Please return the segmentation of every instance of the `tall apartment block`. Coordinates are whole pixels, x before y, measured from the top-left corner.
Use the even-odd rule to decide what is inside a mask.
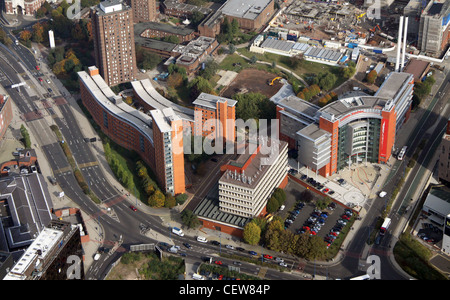
[[[438,1],[430,1],[421,14],[418,37],[418,47],[421,51],[435,55],[439,55],[443,51],[444,51],[449,44],[450,40],[450,1],[440,0]]]
[[[154,21],[156,18],[157,14],[156,5],[156,1],[154,0],[131,0],[131,5],[133,13],[133,19],[135,23],[143,22],[147,22]]]
[[[101,75],[109,86],[114,86],[125,82],[129,82],[135,79],[137,70],[135,54],[134,32],[133,25],[133,12],[130,7],[125,4],[120,0],[106,0],[91,9],[91,16],[93,28],[94,44],[94,52],[95,60]]]
[[[155,151],[155,172],[157,173],[157,177],[162,180],[167,192],[169,192],[173,194],[183,192],[185,188],[183,138],[183,123],[181,118],[175,114],[172,108],[166,108],[162,110],[154,110],[150,111],[153,121],[153,136]]]
[[[89,75],[86,71],[79,72],[81,100],[103,132],[117,144],[127,149],[135,151],[156,175],[158,182],[164,192],[175,194],[185,193],[185,182],[183,148],[183,120],[174,111],[172,107],[162,107],[146,113],[139,111],[122,101],[122,97],[115,94],[100,75],[97,67],[89,67]]]

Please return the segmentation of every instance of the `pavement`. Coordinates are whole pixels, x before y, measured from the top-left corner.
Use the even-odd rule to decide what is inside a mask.
[[[215,240],[220,241],[224,244],[230,244],[236,247],[240,247],[260,253],[277,254],[262,247],[249,245],[243,242],[238,238],[213,230],[203,228],[192,230],[188,229],[184,231],[187,236],[196,237],[200,232],[210,240]],[[85,268],[88,269],[93,260],[92,258],[101,243],[103,230],[99,224],[93,219],[89,219],[84,221],[91,241],[83,245],[85,252]],[[62,91],[69,102],[78,121],[81,129],[85,136],[95,137],[99,138],[90,124],[86,119],[77,104],[76,101],[58,80],[52,76],[52,83],[56,85],[60,91]],[[156,209],[143,205],[139,205],[140,210],[152,215],[159,216],[163,223],[171,224],[171,226],[181,226],[180,220],[173,219],[169,209],[164,208]],[[58,185],[54,186],[50,184],[48,186],[52,201],[55,209],[69,207],[78,207],[75,203],[67,197],[60,198],[58,195],[62,190]],[[33,135],[31,135],[32,144],[37,146],[36,149],[41,170],[42,175],[46,178],[53,175],[48,161]],[[112,172],[106,160],[100,160],[99,164],[107,180],[113,185],[120,186]],[[348,201],[345,197],[346,193],[345,190],[340,191],[340,186],[336,186],[334,180],[338,178],[323,178],[318,177],[319,181],[324,180],[325,184],[329,184],[331,188],[337,192],[337,196],[341,196],[343,201]],[[12,132],[10,128],[0,144],[0,150],[6,149],[15,148],[16,144],[8,142],[12,141]],[[11,128],[16,129],[21,126],[20,115],[13,102],[13,111],[15,115],[11,124]],[[335,259],[329,262],[321,262],[322,265],[331,265],[338,264],[345,254],[346,247],[339,251]],[[101,142],[95,142],[95,146],[92,148],[96,157],[104,157],[103,148]],[[346,241],[352,240],[353,234],[359,227],[360,221],[354,223],[354,230],[350,231],[342,245],[350,244]],[[159,241],[163,241],[170,242],[170,238],[153,233],[149,231],[149,236]],[[410,119],[404,126],[405,130],[409,131],[409,126],[414,127],[416,122],[411,122],[412,119],[420,120],[413,112]],[[368,189],[367,183],[357,187],[361,195],[368,195]],[[407,137],[400,135],[395,146],[400,147],[406,140]],[[43,71],[45,75],[52,75],[51,70],[48,70],[46,64],[41,64]],[[139,203],[132,195],[125,198],[132,204]],[[381,173],[376,182],[377,187],[383,181],[383,177],[386,173]],[[373,175],[373,170],[369,169],[365,170],[366,166],[360,166],[366,173]],[[48,120],[48,124],[54,124],[49,115],[43,117]],[[424,108],[431,99],[427,99],[420,105]],[[111,210],[106,213],[113,215],[115,211]],[[368,176],[369,181],[375,178]],[[350,172],[350,176],[358,173]],[[362,203],[358,203],[358,206],[363,207]],[[438,83],[441,77],[437,77],[437,83]],[[341,173],[339,176],[349,176]],[[181,207],[176,207],[175,210],[180,210]],[[373,193],[368,196],[373,198]],[[385,170],[381,167],[380,172]],[[59,110],[55,109],[56,114]],[[351,189],[347,189],[347,194],[350,190]],[[85,215],[89,214],[81,212]]]

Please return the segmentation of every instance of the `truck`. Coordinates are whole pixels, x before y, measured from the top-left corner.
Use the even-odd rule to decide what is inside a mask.
[[[176,227],[172,227],[172,233],[176,234],[182,237],[184,236],[184,234],[182,230]]]
[[[385,218],[385,219],[382,225],[381,224],[380,233],[381,236],[385,235],[385,234],[387,231],[391,223],[391,219],[389,218]]]

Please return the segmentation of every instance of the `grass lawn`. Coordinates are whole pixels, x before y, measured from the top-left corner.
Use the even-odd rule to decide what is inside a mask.
[[[410,234],[402,234],[399,240],[394,247],[394,253],[397,263],[410,275],[419,280],[446,280],[447,278],[432,266],[428,262],[432,255],[431,250],[424,246],[418,241],[412,238]]]

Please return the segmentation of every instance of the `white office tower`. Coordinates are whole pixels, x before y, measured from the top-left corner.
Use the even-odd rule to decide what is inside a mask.
[[[49,33],[49,40],[50,48],[53,48],[51,49],[55,48],[54,33],[52,30],[49,30],[48,35]]]

